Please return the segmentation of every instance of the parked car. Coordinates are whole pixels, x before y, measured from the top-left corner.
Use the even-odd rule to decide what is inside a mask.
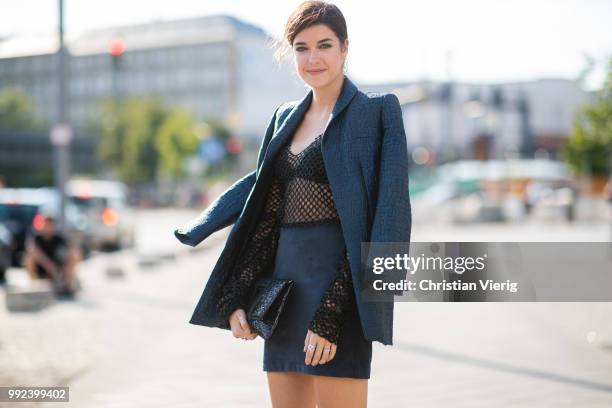
[[[12,236],[8,228],[4,225],[0,223],[0,284],[4,284],[6,279],[5,280],[5,275],[6,271],[11,265],[11,256],[12,240]]]
[[[0,221],[10,232],[12,241],[11,254],[11,263],[15,266],[21,266],[25,249],[25,242],[28,235],[42,226],[42,216],[41,211],[59,212],[59,194],[54,188],[27,188],[7,189],[0,189]],[[89,253],[90,247],[90,240],[87,233],[87,220],[76,206],[68,203],[66,207],[66,231],[68,235],[83,251],[85,255]]]
[[[71,180],[66,184],[66,189],[70,202],[79,208],[88,218],[88,234],[91,238],[92,246],[97,249],[119,249],[133,246],[135,241],[135,226],[133,209],[127,205],[127,188],[123,183],[111,181],[95,180]]]

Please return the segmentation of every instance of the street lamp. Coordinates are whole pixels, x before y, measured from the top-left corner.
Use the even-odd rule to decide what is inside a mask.
[[[534,150],[534,138],[530,123],[531,117],[531,108],[530,103],[524,91],[521,90],[518,97],[517,106],[521,121],[521,153],[524,158],[532,158]]]
[[[463,156],[471,159],[474,155],[473,146],[475,139],[479,132],[479,128],[478,124],[480,119],[484,117],[487,112],[487,107],[480,99],[478,95],[472,94],[468,101],[463,103],[463,114],[469,119],[471,127],[470,131],[470,135],[466,140],[463,147]]]
[[[54,180],[56,188],[59,194],[59,228],[64,231],[66,230],[66,200],[65,183],[69,176],[70,170],[70,146],[72,138],[73,129],[69,122],[68,101],[68,54],[65,46],[64,37],[64,0],[59,0],[58,5],[59,18],[58,33],[59,40],[58,59],[58,79],[59,85],[58,100],[58,105],[59,109],[57,121],[51,129],[50,136],[54,152]]]

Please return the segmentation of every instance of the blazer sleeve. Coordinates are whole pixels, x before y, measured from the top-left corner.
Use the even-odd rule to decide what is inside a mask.
[[[340,338],[346,322],[355,308],[355,303],[354,292],[348,254],[345,249],[343,260],[330,285],[325,292],[316,311],[308,326],[310,330],[331,342],[337,345]]]
[[[279,219],[283,196],[282,184],[278,178],[274,177],[271,188],[267,196],[263,214],[258,221],[254,232],[249,241],[244,248],[234,268],[230,273],[228,281],[224,283],[221,295],[217,304],[217,309],[220,315],[227,321],[232,312],[240,308],[247,310],[248,296],[251,288],[256,279],[263,274],[274,261],[277,246],[279,231]]]
[[[265,135],[259,148],[257,163],[257,168],[244,176],[234,183],[218,197],[204,210],[196,217],[183,225],[175,229],[174,235],[181,243],[195,247],[197,245],[211,234],[232,224],[236,221],[241,212],[254,185],[266,151],[268,144],[274,133],[277,120],[276,116],[281,106],[280,104],[275,110],[270,120],[266,130]]]
[[[396,94],[384,94],[382,104],[382,122],[383,132],[381,144],[379,167],[377,176],[378,180],[377,200],[375,209],[370,237],[370,242],[375,243],[391,242],[399,244],[387,246],[393,250],[385,249],[385,256],[395,256],[399,252],[408,254],[411,231],[411,206],[409,197],[408,160],[408,154],[407,143],[400,104]],[[406,270],[388,270],[379,275],[374,275],[370,268],[366,269],[365,284],[371,288],[371,281],[379,279],[385,282],[398,282],[406,277]],[[368,251],[367,258],[368,266],[372,265],[372,256]],[[402,291],[385,291],[389,294],[401,295]],[[381,252],[375,255],[381,256]]]

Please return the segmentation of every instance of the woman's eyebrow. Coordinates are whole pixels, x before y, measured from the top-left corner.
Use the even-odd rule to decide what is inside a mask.
[[[320,40],[317,42],[318,44],[328,41],[332,41],[332,39],[330,38],[327,38]],[[293,44],[295,45],[307,45],[305,44],[307,43],[299,41],[301,42],[297,42]]]

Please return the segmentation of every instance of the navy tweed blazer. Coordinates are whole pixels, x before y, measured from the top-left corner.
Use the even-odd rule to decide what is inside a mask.
[[[357,307],[365,338],[392,346],[394,305],[392,297],[387,301],[362,301],[360,293],[366,281],[361,252],[361,242],[409,242],[411,231],[411,209],[408,191],[408,158],[407,143],[399,100],[393,93],[364,93],[345,75],[342,87],[321,142],[322,155],[348,252]],[[223,284],[227,278],[239,249],[253,231],[265,201],[272,177],[274,158],[284,144],[291,138],[311,104],[313,93],[311,89],[301,100],[281,104],[273,113],[260,146],[256,168],[234,183],[208,206],[199,216],[176,229],[173,234],[184,244],[195,246],[214,232],[233,224],[224,248],[211,273],[189,322],[193,324],[230,330],[228,322],[220,318],[215,307]],[[384,280],[396,281],[402,277],[379,275]]]

